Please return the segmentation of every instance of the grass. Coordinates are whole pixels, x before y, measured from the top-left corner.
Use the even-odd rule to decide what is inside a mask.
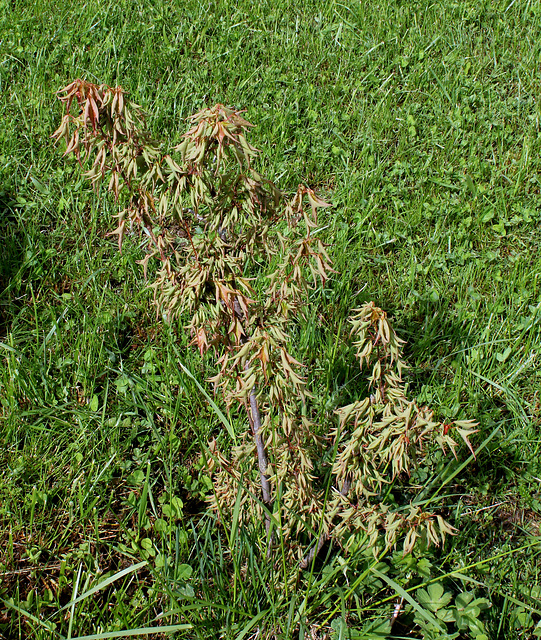
[[[538,63],[541,53],[539,4],[530,1],[322,2],[318,0],[258,2],[90,2],[84,3],[0,2],[0,232],[4,246],[0,262],[0,634],[7,638],[121,637],[123,630],[157,628],[146,637],[164,638],[168,625],[178,638],[225,638],[384,637],[397,597],[405,599],[393,637],[445,637],[426,629],[434,610],[417,593],[440,582],[453,597],[469,591],[493,605],[479,614],[490,638],[529,638],[540,619],[539,532],[541,517],[540,413],[541,299],[540,291],[541,147]],[[202,470],[202,444],[215,435],[227,441],[219,418],[199,389],[212,370],[189,349],[182,325],[169,326],[157,319],[139,267],[137,243],[127,242],[121,256],[107,233],[116,206],[88,187],[75,165],[64,162],[49,140],[61,113],[54,92],[76,77],[123,86],[150,113],[153,132],[177,142],[191,113],[216,101],[247,109],[263,172],[291,192],[302,180],[333,204],[322,231],[339,274],[313,300],[313,317],[298,325],[297,348],[307,365],[320,423],[329,425],[332,409],[358,396],[359,380],[346,337],[346,315],[360,302],[371,299],[390,312],[408,348],[410,390],[445,419],[475,418],[479,423],[475,460],[465,452],[456,464],[433,451],[412,477],[412,495],[426,496],[459,530],[441,551],[428,549],[407,560],[391,553],[375,561],[360,550],[348,556],[330,548],[311,572],[296,576],[262,562],[257,533],[244,529],[229,539],[205,513],[204,498],[210,490]],[[449,631],[476,638],[471,628],[449,623]]]

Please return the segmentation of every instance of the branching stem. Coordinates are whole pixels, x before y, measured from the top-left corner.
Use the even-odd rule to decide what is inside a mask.
[[[299,565],[301,569],[307,569],[308,567],[314,560],[330,537],[330,533],[326,532],[320,535],[316,545],[310,549],[308,553],[301,561]],[[347,497],[351,486],[351,478],[346,478],[339,493],[344,497]]]
[[[256,446],[263,502],[269,509],[271,505],[271,491],[270,482],[267,474],[268,460],[261,433],[261,417],[257,400],[256,388],[252,387],[250,394],[250,422],[254,439]],[[241,320],[245,319],[240,305],[238,299],[235,299],[233,304],[235,316]],[[265,523],[267,535],[269,534],[271,521],[268,511],[265,515]],[[246,342],[248,338],[245,334],[241,339],[242,344]],[[249,362],[246,362],[245,369],[249,368]]]

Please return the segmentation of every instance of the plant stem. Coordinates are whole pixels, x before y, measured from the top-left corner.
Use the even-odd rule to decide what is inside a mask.
[[[261,434],[261,417],[256,395],[256,388],[254,387],[251,391],[249,396],[250,402],[251,417],[250,421],[253,435],[256,446],[263,502],[269,509],[271,505],[271,491],[269,479],[267,474],[268,460],[265,448]],[[244,316],[238,300],[234,299],[234,311],[236,316],[242,320]],[[270,514],[266,511],[265,518],[265,524],[267,535],[269,534],[271,521]],[[245,334],[241,339],[242,344],[246,342],[248,338]],[[246,362],[245,369],[249,369],[249,362]]]
[[[255,388],[252,388],[250,395],[251,418],[253,435],[256,445],[263,501],[266,506],[270,508],[271,502],[271,491],[269,479],[267,473],[268,461],[261,433],[261,419],[257,401]],[[270,515],[267,511],[265,515],[265,524],[268,535],[270,528]]]
[[[330,533],[322,533],[319,537],[316,546],[312,547],[308,553],[301,561],[299,565],[300,569],[307,569],[308,567],[318,555],[325,543],[330,537]],[[339,493],[344,497],[346,497],[350,489],[351,485],[351,478],[346,478]]]

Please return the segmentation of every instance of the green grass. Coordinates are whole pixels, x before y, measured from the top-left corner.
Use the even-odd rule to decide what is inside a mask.
[[[525,0],[370,2],[304,0],[248,2],[88,2],[84,4],[4,1],[0,3],[0,247],[0,597],[0,634],[8,638],[63,638],[166,625],[190,625],[176,631],[178,638],[268,638],[383,637],[359,630],[371,620],[388,620],[403,589],[424,613],[432,611],[416,592],[432,579],[454,595],[470,590],[493,605],[479,614],[491,639],[529,638],[540,618],[539,529],[541,521],[540,460],[541,255],[540,4]],[[157,137],[178,141],[192,112],[218,102],[244,108],[254,127],[251,140],[261,151],[259,168],[288,192],[304,181],[332,203],[322,231],[338,273],[314,298],[312,317],[297,326],[297,351],[307,364],[318,422],[327,430],[335,407],[357,398],[361,384],[347,340],[345,319],[352,308],[369,298],[390,312],[400,336],[407,340],[410,390],[444,419],[475,418],[479,423],[475,460],[463,453],[455,463],[433,451],[412,478],[412,495],[426,495],[459,531],[441,550],[427,549],[409,561],[388,554],[375,568],[372,556],[329,549],[312,571],[298,577],[262,561],[257,532],[242,529],[232,540],[204,512],[209,487],[200,471],[202,444],[217,435],[228,446],[221,422],[199,389],[213,369],[190,349],[181,323],[172,327],[157,319],[139,267],[137,242],[126,242],[121,256],[107,233],[112,227],[115,203],[89,187],[76,164],[64,161],[49,139],[61,116],[55,92],[76,77],[123,86],[152,116],[148,122]],[[407,598],[394,629],[395,636],[421,637],[417,611]],[[195,380],[178,367],[178,353]],[[460,637],[476,637],[466,628]]]

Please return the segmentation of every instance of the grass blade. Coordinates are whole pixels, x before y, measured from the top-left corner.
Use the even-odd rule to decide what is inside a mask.
[[[56,631],[53,626],[53,623],[40,619],[24,609],[18,606],[14,603],[8,601],[0,597],[0,602],[6,607],[15,611],[21,615],[38,624],[46,629],[62,640],[64,640],[64,636],[63,636]]]
[[[422,608],[405,589],[393,580],[383,573],[382,573],[374,568],[372,571],[377,576],[384,581],[412,606],[425,620],[436,626],[441,633],[445,633],[448,631],[443,628],[434,616],[428,611]]]
[[[209,403],[213,410],[224,425],[233,441],[236,443],[236,435],[230,422],[211,397],[204,388],[189,370],[185,366],[180,359],[180,355],[176,346],[173,344],[172,346],[178,358],[177,363],[184,373],[194,382],[201,393],[202,393]]]
[[[139,563],[126,568],[118,572],[92,588],[72,600],[62,607],[59,612],[64,610],[87,598],[127,575],[134,572],[147,565],[148,561],[143,561]]]
[[[177,625],[173,625],[158,627],[148,627],[129,630],[124,630],[100,633],[73,638],[72,640],[101,640],[111,638],[120,638],[147,635],[155,633],[172,633],[178,631],[186,631],[194,628],[192,624],[178,624]]]

